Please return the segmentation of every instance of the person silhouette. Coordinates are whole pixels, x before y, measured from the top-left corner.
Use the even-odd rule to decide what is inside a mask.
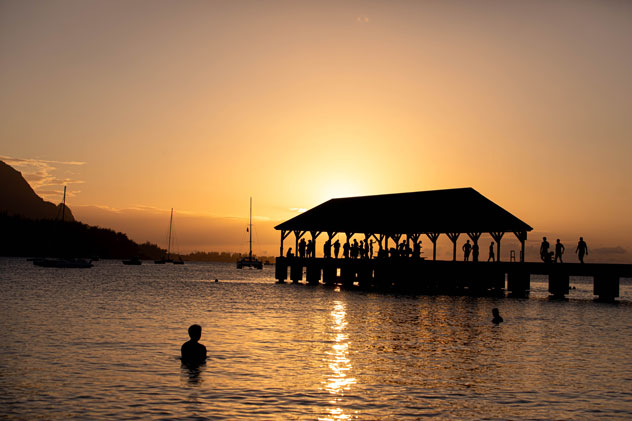
[[[334,254],[336,259],[337,259],[339,254],[340,248],[340,243],[338,239],[334,242],[333,246],[334,248]]]
[[[201,337],[202,329],[200,325],[194,324],[188,328],[188,333],[190,337],[190,340],[184,343],[181,348],[181,360],[183,364],[190,366],[196,366],[204,363],[207,358],[207,351],[205,346],[198,342]]]
[[[301,258],[305,258],[306,247],[306,243],[304,238],[300,240],[298,247],[299,255]]]
[[[550,260],[549,255],[549,244],[546,237],[543,237],[543,240],[540,247],[540,254],[541,258],[544,262],[548,262]]]
[[[489,248],[489,252],[488,263],[491,259],[491,261],[495,261],[494,248],[494,242],[491,242]]]
[[[371,259],[373,258],[373,247],[374,241],[371,239],[369,243],[369,251],[368,258]]]
[[[331,240],[329,239],[327,240],[326,240],[323,246],[323,253],[325,258],[330,258],[331,256]]]
[[[576,250],[580,263],[584,264],[584,255],[588,255],[588,248],[586,243],[583,239],[583,237],[580,237],[579,240]]]
[[[287,258],[293,257],[293,255],[292,248],[290,247],[287,252],[286,255]]]
[[[498,308],[493,308],[492,311],[493,318],[492,321],[494,324],[498,324],[504,321],[502,317],[500,316]]]
[[[560,264],[561,263],[563,263],[562,258],[563,253],[565,252],[565,248],[563,244],[560,242],[560,238],[556,240],[555,249],[555,257],[554,262],[556,263],[559,257]]]
[[[478,262],[479,258],[479,247],[477,243],[478,242],[475,242],[472,247],[472,261],[474,262]]]
[[[465,244],[464,244],[462,248],[464,252],[464,261],[468,261],[472,246],[471,245],[469,240],[467,240]]]

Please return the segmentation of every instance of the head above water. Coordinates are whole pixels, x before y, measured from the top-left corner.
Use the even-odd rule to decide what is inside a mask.
[[[499,316],[499,312],[498,308],[493,308],[492,311],[493,316],[495,317]]]
[[[200,325],[194,324],[188,328],[188,333],[191,339],[198,342],[201,337],[202,328]]]

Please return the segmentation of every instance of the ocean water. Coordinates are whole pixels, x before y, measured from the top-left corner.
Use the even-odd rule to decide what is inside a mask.
[[[21,259],[0,259],[0,418],[32,419],[358,419],[362,420],[415,419],[427,416],[464,419],[564,419],[632,419],[632,284],[625,280],[618,303],[593,302],[591,279],[573,278],[570,283],[576,287],[565,301],[549,300],[544,279],[532,279],[532,295],[527,299],[488,297],[412,296],[347,290],[331,287],[274,283],[274,266],[262,270],[236,270],[232,265],[216,263],[126,266],[117,261],[99,261],[89,270],[39,268]],[[182,367],[178,359],[180,345],[188,339],[187,327],[194,322],[203,325],[202,342],[209,348],[209,362],[195,371]],[[491,324],[491,308],[498,307],[506,322],[498,325]]]

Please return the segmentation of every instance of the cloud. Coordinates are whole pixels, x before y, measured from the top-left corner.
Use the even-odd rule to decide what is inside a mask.
[[[361,15],[356,18],[357,23],[358,22],[363,23],[368,23],[370,22],[370,18],[368,16],[364,15]]]
[[[296,213],[302,213],[307,211],[307,209],[303,208],[289,208],[290,211]]]
[[[17,158],[5,156],[0,156],[1,160],[20,171],[25,179],[38,194],[46,199],[53,200],[58,200],[63,191],[63,186],[81,184],[86,183],[82,180],[78,179],[70,168],[85,165],[85,162],[75,161],[61,161],[26,158]],[[76,196],[80,191],[70,188],[66,194],[70,197]]]

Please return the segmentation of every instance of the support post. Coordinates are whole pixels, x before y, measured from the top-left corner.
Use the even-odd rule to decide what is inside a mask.
[[[460,233],[447,233],[447,235],[449,238],[453,243],[453,261],[456,261],[457,245],[457,241],[460,235]]]
[[[426,233],[426,234],[429,238],[431,241],[433,245],[433,261],[436,261],[436,242],[440,235],[440,233]]]
[[[299,256],[298,249],[299,240],[304,236],[306,232],[305,231],[295,230],[293,232],[295,236],[295,248],[294,255],[298,257]]]
[[[527,237],[527,232],[525,231],[521,231],[517,232],[514,232],[514,235],[517,237],[521,244],[521,248],[519,260],[520,262],[524,262],[525,260],[525,244]]]
[[[503,236],[504,236],[504,232],[490,232],[490,234],[495,241],[496,241],[497,249],[497,255],[496,262],[500,262],[501,261],[500,256],[500,242]]]
[[[287,230],[281,230],[281,236],[280,253],[280,257],[283,257],[284,255],[284,249],[283,244],[285,239],[290,235],[291,231]]]

